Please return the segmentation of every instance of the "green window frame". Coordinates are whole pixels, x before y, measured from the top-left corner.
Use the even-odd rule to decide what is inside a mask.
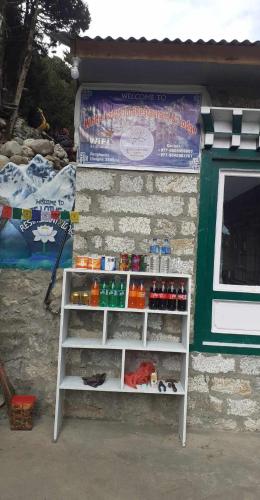
[[[260,155],[258,151],[245,150],[235,151],[214,148],[202,151],[202,161],[200,177],[200,193],[199,216],[197,261],[196,278],[194,344],[190,348],[195,351],[233,354],[260,355],[260,336],[229,333],[211,333],[212,300],[223,300],[260,302],[260,293],[224,291],[213,290],[214,258],[218,192],[219,174],[220,169],[232,170],[253,171],[260,173]],[[211,345],[212,342],[218,345]]]

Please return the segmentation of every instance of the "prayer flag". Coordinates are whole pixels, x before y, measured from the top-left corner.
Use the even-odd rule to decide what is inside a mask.
[[[73,211],[71,212],[70,213],[70,218],[71,222],[76,223],[80,222],[79,221],[79,212]]]
[[[32,209],[22,209],[22,218],[26,220],[28,220],[32,219]]]
[[[3,206],[2,213],[2,218],[7,219],[11,219],[12,217],[12,207],[8,206]]]

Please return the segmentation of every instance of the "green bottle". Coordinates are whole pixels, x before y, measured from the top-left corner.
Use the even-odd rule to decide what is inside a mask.
[[[100,306],[103,307],[107,307],[108,305],[108,288],[105,282],[104,281],[101,285],[100,290]]]
[[[124,280],[121,279],[119,284],[118,291],[118,307],[120,308],[124,308],[125,306],[125,292],[126,294],[125,284]]]
[[[116,287],[115,280],[112,280],[110,283],[108,297],[108,306],[111,307],[117,307],[117,292]]]

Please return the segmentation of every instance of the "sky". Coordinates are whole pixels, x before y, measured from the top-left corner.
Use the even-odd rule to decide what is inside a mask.
[[[254,0],[133,0],[86,0],[88,5],[92,20],[88,31],[83,34],[92,37],[99,36],[103,37],[110,36],[116,38],[120,36],[127,38],[131,36],[138,38],[144,36],[148,39],[156,38],[160,40],[167,37],[171,39],[179,38],[183,41],[190,38],[194,41],[201,38],[206,41],[212,38],[218,41],[224,38],[229,42],[233,39],[254,41],[260,39],[260,0]]]

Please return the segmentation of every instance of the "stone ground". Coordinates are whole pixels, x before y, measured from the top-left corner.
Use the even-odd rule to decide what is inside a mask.
[[[200,433],[189,432],[187,448],[182,448],[176,434],[171,433],[167,427],[143,427],[126,424],[70,419],[65,421],[59,440],[56,444],[52,442],[53,420],[48,417],[35,422],[33,432],[16,432],[10,431],[6,420],[0,421],[0,469],[1,473],[0,500],[7,500],[173,500],[177,499],[188,500],[255,500],[260,498],[260,434],[255,433],[210,432]]]

